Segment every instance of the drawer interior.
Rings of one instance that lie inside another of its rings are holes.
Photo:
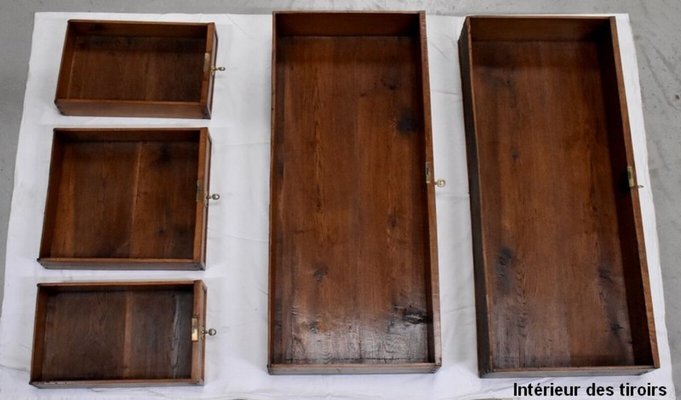
[[[494,371],[632,366],[653,366],[656,354],[637,190],[629,187],[627,168],[634,168],[623,85],[618,85],[618,63],[614,20],[606,18],[583,19],[501,18],[470,18],[470,75],[474,116],[474,137],[469,130],[469,164],[475,228],[477,224],[480,255],[477,268],[483,268],[487,298],[478,297],[478,308],[487,306],[488,337],[484,339],[492,352],[489,361]]]
[[[106,100],[192,102],[200,102],[204,70],[210,61],[206,56],[208,28],[206,24],[171,24],[94,21],[69,21],[57,94],[59,99],[84,100]]]
[[[57,129],[54,134],[53,151],[41,254],[41,258],[85,258],[193,259],[197,219],[197,182],[199,171],[200,129],[174,130],[85,130]]]
[[[31,381],[46,384],[58,382],[80,381],[155,380],[187,380],[191,378],[192,360],[191,322],[194,310],[194,286],[190,284],[169,285],[101,286],[57,286],[39,287],[36,323],[36,334]]]
[[[276,15],[275,82],[271,195],[270,293],[271,305],[270,371],[325,373],[324,365],[333,373],[362,370],[341,365],[384,367],[414,363],[435,363],[431,269],[432,260],[428,195],[425,180],[426,149],[429,145],[424,98],[419,14],[281,14]],[[322,366],[295,370],[300,365]]]

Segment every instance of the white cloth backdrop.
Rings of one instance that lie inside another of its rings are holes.
[[[5,294],[0,323],[0,397],[13,399],[36,398],[92,398],[95,392],[108,399],[182,398],[187,399],[301,399],[314,398],[337,399],[467,399],[512,397],[513,382],[617,385],[621,383],[666,385],[669,399],[674,398],[664,307],[657,236],[651,191],[636,58],[628,15],[616,15],[639,182],[645,186],[640,192],[661,363],[660,369],[638,377],[546,378],[538,379],[479,379],[477,372],[472,251],[461,90],[458,61],[457,40],[464,18],[428,16],[427,21],[436,176],[447,180],[447,187],[437,190],[437,212],[442,320],[443,366],[436,374],[345,376],[270,376],[267,372],[268,222],[270,111],[271,15],[235,15],[39,13],[35,17],[33,43],[18,150],[7,245]],[[39,249],[53,127],[208,126],[214,142],[210,190],[223,196],[211,205],[208,227],[207,271],[65,271],[44,269],[36,261]],[[95,389],[38,389],[28,386],[36,286],[39,281],[142,280],[203,279],[208,287],[208,326],[218,329],[218,336],[207,339],[205,387]],[[216,22],[219,39],[217,63],[228,69],[216,76],[212,120],[66,117],[59,114],[53,103],[65,27],[68,18]]]

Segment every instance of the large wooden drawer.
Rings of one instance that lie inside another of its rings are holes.
[[[425,21],[425,13],[360,13],[280,12],[274,14],[270,244],[270,295],[269,370],[271,374],[433,372],[440,366],[441,359],[434,189],[432,183],[431,126]]]
[[[54,130],[52,155],[39,262],[47,268],[144,269],[201,269],[205,267],[207,213],[211,144],[207,128],[147,129],[93,129],[59,128]]]
[[[170,282],[98,282],[40,283],[38,287],[30,384],[40,387],[74,387],[203,384],[204,375],[206,288],[201,280]]]
[[[474,250],[480,375],[487,376],[638,374],[659,366],[634,160],[620,60],[615,19],[604,17],[480,17],[467,17],[459,42],[465,113]]]
[[[213,81],[217,44],[217,37],[214,23],[175,23],[87,20],[70,20],[68,22],[55,99],[55,104],[64,115],[199,118],[210,118],[212,102]]]

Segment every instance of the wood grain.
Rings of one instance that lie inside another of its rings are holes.
[[[117,267],[116,260],[133,267],[155,266],[162,268],[166,258],[173,268],[182,267],[191,269],[202,268],[205,258],[205,196],[197,196],[197,182],[207,188],[207,172],[210,148],[207,130],[203,129],[152,129],[146,130],[124,129],[55,129],[53,151],[40,261],[47,267],[58,266],[82,266]]]
[[[37,386],[86,386],[135,384],[202,383],[203,374],[193,376],[192,369],[203,370],[193,362],[203,362],[203,356],[193,360],[195,350],[203,351],[202,347],[195,349],[191,338],[191,317],[199,311],[195,309],[195,286],[202,282],[164,282],[39,284],[31,379],[31,383]]]
[[[475,254],[480,374],[500,376],[532,375],[541,370],[549,374],[572,374],[605,372],[622,366],[621,373],[639,373],[657,366],[653,322],[649,299],[646,266],[637,193],[628,187],[626,169],[633,164],[623,87],[612,45],[614,18],[556,19],[554,26],[541,19],[542,32],[533,40],[538,20],[517,18],[469,17],[460,40],[464,93]]]
[[[425,46],[419,33],[423,14],[399,14],[399,21],[410,20],[403,32],[365,36],[359,21],[372,20],[377,27],[386,16],[370,14],[337,13],[304,15],[275,12],[274,96],[271,186],[270,297],[270,373],[418,372],[433,371],[439,366],[439,314],[432,301],[437,295],[436,249],[430,241],[434,232],[434,203],[428,203],[432,186],[425,184],[425,162],[431,159],[429,110],[424,110],[424,77],[428,73],[421,56]],[[330,26],[344,26],[338,36],[332,33]],[[435,264],[435,282],[431,281],[431,263]],[[354,36],[349,33],[348,23],[359,31]]]
[[[55,102],[63,114],[72,115],[139,116],[209,118],[212,102],[212,68],[214,64],[217,39],[214,24],[138,23],[127,21],[86,21],[70,20],[68,24]]]
[[[200,384],[204,383],[206,337],[200,334],[198,341],[192,342],[192,360],[191,377],[192,381]],[[206,317],[207,307],[207,286],[201,281],[195,281],[193,287],[193,317],[198,318],[198,325],[200,330],[204,328],[208,329]]]

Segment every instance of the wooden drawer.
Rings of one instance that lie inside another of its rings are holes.
[[[203,384],[205,343],[206,288],[201,280],[173,282],[98,282],[42,283],[38,285],[30,384],[39,387],[75,387]]]
[[[468,17],[459,41],[465,112],[474,250],[478,331],[479,370],[482,376],[639,374],[659,366],[638,193],[615,19],[602,17]]]
[[[48,268],[142,269],[203,269],[205,265],[206,231],[211,141],[206,128],[154,129],[58,129],[54,130],[53,148],[40,254],[38,261]]]
[[[64,115],[101,116],[210,118],[211,113],[213,77],[217,45],[217,38],[214,23],[173,23],[83,20],[69,20],[67,29],[56,93],[55,104]]]
[[[270,219],[270,293],[269,372],[273,374],[434,372],[441,364],[438,280],[434,187],[429,182],[432,171],[431,125],[425,21],[424,13],[370,13],[274,12],[272,145]]]

